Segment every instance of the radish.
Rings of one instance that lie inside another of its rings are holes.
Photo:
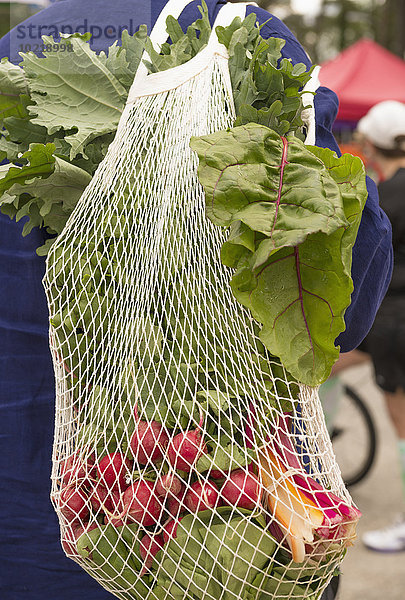
[[[182,518],[181,516],[179,519],[174,519],[169,521],[164,525],[163,530],[163,539],[165,545],[170,539],[176,538],[178,525]]]
[[[140,556],[144,562],[142,570],[139,576],[142,576],[146,571],[150,569],[153,563],[154,558],[159,551],[163,546],[163,540],[161,535],[156,535],[152,536],[147,534],[141,538],[140,543]]]
[[[61,542],[64,551],[66,555],[78,556],[76,545],[77,540],[84,531],[84,527],[78,526],[79,527],[70,528],[66,530],[64,537]]]
[[[185,507],[184,499],[186,488],[182,482],[181,489],[177,496],[174,496],[170,494],[168,495],[166,503],[166,510],[173,516],[180,514],[186,510],[186,505]]]
[[[228,504],[251,510],[253,510],[260,501],[261,497],[261,486],[256,474],[239,469],[231,472],[229,477],[221,489],[221,496]]]
[[[176,469],[187,473],[190,472],[194,464],[203,453],[207,453],[207,447],[202,438],[200,431],[203,420],[203,415],[200,408],[200,422],[197,429],[179,433],[170,440],[168,448],[168,459],[171,465]]]
[[[149,481],[138,480],[129,486],[125,491],[122,498],[123,506],[123,512],[139,523],[147,527],[156,524],[159,520],[162,509],[162,505],[159,501],[154,491],[154,484]]]
[[[145,465],[149,462],[154,463],[163,458],[163,450],[168,446],[169,438],[162,425],[156,421],[148,421],[139,419],[136,403],[134,411],[135,415],[136,427],[130,441],[130,447],[133,455],[137,463],[141,465]]]
[[[171,472],[161,476],[156,480],[156,484],[155,488],[156,494],[160,497],[165,497],[170,494],[171,497],[178,496],[181,492],[184,486],[181,480],[174,472]]]
[[[105,455],[99,463],[98,462],[97,469],[98,475],[100,480],[105,487],[110,490],[123,490],[127,487],[126,476],[131,471],[133,463],[130,459],[126,458],[122,453],[116,452]]]
[[[207,482],[202,483],[197,481],[191,485],[190,489],[186,494],[184,502],[189,511],[193,513],[203,510],[211,509],[217,506],[219,501],[219,494],[217,489],[214,484]]]
[[[66,485],[75,481],[82,480],[85,484],[85,485],[90,483],[89,479],[95,476],[95,454],[93,453],[85,460],[82,459],[77,451],[61,462],[61,472],[62,483]]]
[[[82,521],[86,520],[89,515],[89,508],[87,504],[87,497],[82,489],[77,489],[73,486],[68,486],[63,488],[60,495],[59,506],[60,511],[65,518],[70,522],[80,519]]]
[[[212,479],[217,480],[223,479],[228,475],[222,471],[213,469],[215,470],[213,470],[209,471],[209,475]]]
[[[118,490],[108,490],[105,486],[98,482],[93,489],[89,497],[92,508],[95,512],[99,511],[101,509],[103,513],[107,511],[112,512],[116,511],[120,503],[120,496]]]

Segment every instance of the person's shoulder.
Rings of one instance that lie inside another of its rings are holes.
[[[248,15],[254,12],[257,16],[257,20],[263,31],[273,36],[279,35],[277,36],[284,38],[295,39],[294,35],[284,22],[273,14],[266,10],[258,6],[252,5],[248,5],[246,13]]]
[[[82,33],[91,32],[90,46],[95,52],[105,51],[116,40],[121,38],[122,32],[126,28],[131,36],[141,24],[145,23],[150,31],[151,25],[151,6],[138,0],[87,0],[84,4],[82,0],[61,0],[40,11],[16,26],[0,42],[0,57],[8,56],[12,62],[17,63],[21,62],[20,52],[32,51],[38,54],[42,49],[44,35],[51,36],[57,41],[60,32],[68,34],[77,32]],[[164,0],[157,0],[152,3],[153,10],[159,9],[164,4]]]
[[[261,28],[261,35],[265,38],[274,37],[283,39],[286,43],[283,50],[283,55],[291,59],[293,63],[302,62],[309,67],[311,63],[310,59],[304,49],[295,36],[282,20],[261,7],[251,5],[247,7],[247,16],[253,12],[257,15],[257,21]]]

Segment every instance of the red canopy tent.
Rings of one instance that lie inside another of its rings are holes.
[[[375,104],[384,100],[396,100],[405,102],[405,62],[370,39],[362,39],[342,52],[334,59],[323,64],[319,75],[321,84],[332,89],[338,94],[340,105],[338,116],[339,121],[358,121]]]

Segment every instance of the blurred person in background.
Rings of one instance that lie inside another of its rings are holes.
[[[57,519],[49,499],[54,413],[54,376],[48,344],[48,312],[41,282],[44,272],[45,259],[36,255],[35,249],[44,243],[44,231],[36,228],[27,238],[21,235],[23,224],[10,221],[7,216],[0,214],[0,420],[2,431],[0,438],[0,493],[2,542],[0,546],[0,598],[7,600],[72,600],[79,596],[91,600],[106,600],[113,597],[72,561],[65,557],[60,545]],[[56,2],[18,26],[0,40],[0,58],[8,56],[16,65],[21,61],[21,46],[33,49],[41,42],[41,35],[53,34],[63,26],[82,33],[93,28],[92,48],[96,51],[106,50],[115,40],[115,34],[124,25],[133,34],[143,22],[147,24],[149,32],[167,0],[85,0],[64,0]],[[346,329],[336,340],[344,353],[355,348],[368,332],[391,278],[392,262],[391,229],[387,216],[380,210],[375,184],[368,179],[369,194],[353,253],[352,275],[354,283],[352,302],[345,315]],[[331,131],[337,113],[338,103],[335,93],[321,86],[315,95],[316,144],[340,152]],[[283,56],[310,66],[308,57],[295,37],[280,20],[257,6],[248,6],[247,13],[255,12],[264,37],[274,36],[286,40]],[[194,0],[181,13],[179,20],[183,30],[199,17],[200,0]],[[210,22],[214,21],[225,0],[207,0]]]
[[[378,312],[372,328],[360,349],[366,351],[371,357],[374,369],[376,382],[383,392],[389,415],[398,438],[398,445],[403,492],[403,510],[394,523],[381,530],[367,532],[363,537],[364,544],[370,549],[383,552],[405,551],[405,104],[394,101],[384,101],[374,106],[358,123],[357,131],[362,140],[364,152],[373,164],[377,164],[382,177],[378,187],[381,206],[391,221],[393,233],[394,263],[393,276],[387,293]]]

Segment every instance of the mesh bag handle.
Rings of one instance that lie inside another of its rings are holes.
[[[307,107],[306,109],[302,111],[302,119],[307,129],[307,135],[305,140],[305,144],[310,145],[315,145],[316,141],[316,124],[314,102],[314,95],[320,85],[319,77],[320,67],[318,66],[314,68],[311,78],[304,88],[304,93],[302,97],[303,105]]]
[[[158,50],[162,44],[166,41],[168,37],[166,29],[166,23],[167,17],[171,15],[177,20],[185,7],[189,5],[193,0],[169,0],[160,13],[151,32],[150,39],[154,47]],[[143,55],[134,78],[133,86],[131,87],[130,94],[138,78],[143,77],[147,75],[147,68],[144,63],[144,60],[148,58],[146,50]]]
[[[239,16],[243,21],[245,17],[247,5],[258,5],[254,2],[248,2],[235,4],[227,3],[220,10],[213,26],[209,42],[206,47],[186,63],[159,73],[148,74],[147,68],[143,60],[148,59],[148,55],[145,50],[129,93],[127,103],[131,104],[139,97],[163,92],[177,87],[202,70],[214,54],[220,54],[228,58],[227,52],[224,46],[219,43],[215,30],[219,26],[226,26],[231,23],[234,18]],[[168,2],[160,14],[152,31],[150,38],[153,46],[158,50],[168,37],[166,30],[166,19],[170,15],[177,19],[182,11],[191,1],[173,0]]]

